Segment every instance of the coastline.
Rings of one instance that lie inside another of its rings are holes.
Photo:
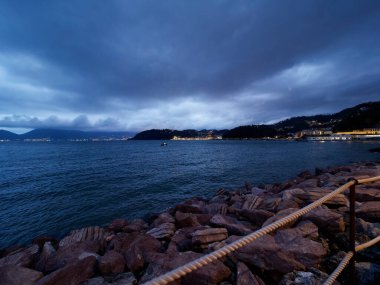
[[[137,219],[132,221],[117,219],[105,228],[95,226],[75,230],[60,240],[50,237],[40,237],[35,239],[31,245],[20,248],[8,248],[0,251],[0,276],[9,283],[18,281],[23,284],[93,284],[140,284],[233,241],[298,209],[320,198],[346,182],[349,177],[362,178],[380,176],[380,161],[352,164],[324,169],[316,169],[314,174],[307,171],[300,173],[297,177],[280,184],[260,185],[259,189],[246,182],[245,188],[232,191],[221,189],[210,199],[192,198],[174,206],[163,213],[153,216],[148,220]],[[348,199],[346,194],[338,196],[287,228],[279,230],[273,235],[268,235],[247,246],[233,254],[184,277],[181,284],[264,284],[308,284],[306,280],[323,281],[336,266],[348,245]],[[380,234],[380,182],[367,185],[357,186],[357,221],[356,230],[359,243],[364,242]],[[358,278],[371,278],[369,273],[380,279],[380,264],[376,264],[380,256],[380,246],[378,245],[359,254],[360,260],[357,264],[358,270]],[[307,276],[304,283],[290,283],[301,276]],[[372,284],[370,280],[359,279],[362,284]],[[322,217],[329,221],[327,224]]]

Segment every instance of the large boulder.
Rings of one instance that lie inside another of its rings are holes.
[[[121,232],[123,231],[126,226],[128,226],[128,221],[125,219],[116,219],[115,221],[114,219],[108,227],[108,231],[109,230],[116,233]]]
[[[371,202],[364,202],[357,208],[356,212],[356,216],[370,222],[379,222],[380,220],[380,201],[373,201]]]
[[[215,285],[228,278],[231,273],[230,269],[224,265],[221,261],[217,260],[213,262],[196,270],[181,278],[181,281],[173,282],[170,284],[184,284]],[[142,277],[141,282],[146,282],[167,272],[178,267],[198,258],[203,255],[198,253],[192,252],[182,252],[174,255],[163,254],[159,256],[154,260],[151,261],[147,267],[145,275]]]
[[[254,195],[246,195],[245,198],[244,202],[242,205],[242,209],[252,210],[253,209],[257,209],[263,201],[263,199],[258,196]]]
[[[172,223],[166,222],[168,223],[162,223],[160,224],[156,227],[146,232],[148,234],[157,239],[169,239],[174,235],[175,229],[176,229],[174,224]]]
[[[158,227],[162,224],[167,223],[175,223],[175,220],[173,216],[168,213],[164,212],[165,213],[161,213],[153,222],[153,227]]]
[[[356,187],[355,193],[355,197],[357,201],[361,202],[376,201],[380,201],[380,189],[371,188],[361,187]]]
[[[212,217],[210,221],[210,224],[215,227],[222,227],[227,229],[230,235],[231,234],[240,235],[245,235],[252,231],[244,225],[240,223],[240,222],[233,218],[228,216],[217,214]]]
[[[19,266],[10,265],[6,265],[1,267],[0,268],[0,284],[3,285],[34,285],[37,281],[43,277],[43,275],[41,272],[37,271],[27,268]]]
[[[81,260],[89,256],[93,256],[97,259],[100,248],[100,244],[96,241],[83,241],[81,242],[71,243],[59,248],[56,253],[57,254],[52,253],[49,258],[44,261],[43,267],[44,271],[50,272],[66,266],[67,265],[72,264],[79,260]]]
[[[53,260],[56,256],[56,251],[54,247],[52,246],[51,242],[45,242],[37,262],[36,263],[35,268],[39,271],[45,272],[47,267],[47,262],[48,264],[49,260]]]
[[[168,253],[172,253],[188,251],[192,249],[192,243],[193,233],[197,231],[198,230],[202,230],[207,229],[207,227],[199,226],[197,227],[188,227],[177,230],[170,242],[167,251]]]
[[[240,216],[245,218],[250,222],[255,225],[261,227],[263,223],[271,217],[274,216],[274,213],[264,210],[259,209],[255,209],[247,210],[249,209],[244,209],[242,210],[238,210],[236,213]]]
[[[303,201],[303,204],[306,205],[316,201],[330,193],[331,193],[331,190],[320,188],[311,188],[313,189],[308,189],[304,192],[295,194],[295,197]],[[349,202],[347,198],[344,194],[338,194],[325,202],[326,205],[337,208],[339,207],[348,206]]]
[[[104,229],[97,226],[93,226],[95,227],[88,227],[76,230],[71,231],[69,235],[63,238],[59,243],[59,247],[63,247],[77,242],[86,241],[97,241],[102,245],[104,245],[106,234],[105,230]]]
[[[344,232],[345,228],[345,225],[344,220],[342,215],[337,213],[333,211],[322,207],[318,207],[305,215],[303,217],[304,220],[309,220],[314,223],[322,230],[331,234],[339,233],[340,232]]]
[[[262,226],[264,227],[273,223],[297,211],[299,209],[297,208],[288,208],[290,209],[285,209],[280,211],[275,215],[266,220]],[[283,227],[290,227],[295,224],[298,220],[298,219],[295,220],[289,223],[285,226]]]
[[[107,251],[104,256],[100,257],[98,263],[98,267],[99,271],[102,275],[106,275],[120,273],[124,272],[125,265],[125,261],[123,255],[113,250],[109,251]]]
[[[310,268],[308,272],[302,271],[295,271],[284,275],[279,283],[279,285],[321,285],[325,282],[329,275],[315,268]],[[335,285],[339,285],[339,283],[335,281],[333,284]]]
[[[197,230],[192,233],[192,244],[197,247],[206,248],[211,243],[218,242],[224,240],[228,237],[228,234],[227,229],[223,228],[205,228],[207,229]]]
[[[146,254],[159,252],[161,247],[161,243],[156,239],[149,235],[145,234],[140,234],[134,238],[128,246],[123,248],[121,251],[123,254],[126,261],[126,264],[129,269],[134,272],[138,271],[144,267],[145,263],[145,256]]]
[[[237,265],[237,285],[265,285],[265,284],[262,279],[258,276],[253,274],[246,265],[242,262],[238,262]]]
[[[321,243],[316,242],[298,235],[297,233],[288,233],[285,235],[279,232],[274,236],[266,235],[247,245],[237,250],[234,254],[238,260],[243,262],[251,266],[257,267],[261,269],[282,273],[287,273],[296,270],[304,270],[307,268],[318,266],[323,258],[326,254],[326,251]],[[231,237],[226,241],[230,242],[235,241],[238,237]]]
[[[35,285],[76,285],[80,284],[93,276],[94,274],[96,262],[96,257],[92,256],[88,256],[88,257],[69,264],[62,268],[47,275],[38,281]]]
[[[355,264],[356,272],[356,284],[377,285],[379,284],[380,278],[380,265],[374,263],[366,262],[359,262]]]
[[[175,215],[176,226],[179,228],[188,227],[192,227],[199,226],[200,224],[198,220],[196,215],[192,213],[184,213],[180,211],[177,211]]]
[[[32,262],[34,258],[37,254],[39,251],[39,245],[35,244],[31,246],[24,249],[24,248],[19,249],[10,253],[4,257],[0,259],[0,266],[8,265],[23,266],[28,267]]]

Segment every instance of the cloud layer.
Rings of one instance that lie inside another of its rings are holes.
[[[380,3],[373,1],[285,1],[278,2],[264,1],[109,1],[92,0],[88,1],[3,1],[0,5],[0,128],[14,128],[59,127],[63,128],[125,130],[137,131],[149,128],[228,128],[242,124],[263,123],[297,115],[334,112],[361,102],[379,100],[380,78]]]

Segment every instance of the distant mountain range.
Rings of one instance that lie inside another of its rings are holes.
[[[176,136],[190,138],[204,137],[208,135],[219,136],[228,139],[258,138],[271,137],[286,137],[291,134],[304,130],[327,128],[331,128],[334,132],[341,131],[348,131],[369,128],[380,128],[380,101],[378,102],[370,102],[361,104],[354,107],[345,109],[337,113],[329,115],[322,115],[293,117],[274,124],[260,125],[251,125],[241,126],[228,130],[187,130],[153,129],[144,131],[137,134],[130,132],[89,132],[73,130],[47,129],[36,129],[20,135],[4,130],[0,130],[0,140],[28,140],[38,139],[61,140],[107,139],[120,139],[134,136],[133,140],[169,140]]]
[[[274,124],[260,125],[251,125],[241,126],[228,130],[204,130],[200,131],[194,130],[186,130],[182,131],[166,129],[153,129],[144,131],[137,134],[133,139],[138,140],[166,140],[171,139],[175,136],[186,137],[197,137],[202,136],[205,132],[210,132],[214,135],[222,135],[225,139],[234,138],[238,139],[249,138],[280,137],[285,137],[291,134],[304,130],[327,128],[331,128],[334,132],[341,131],[348,131],[367,128],[372,128],[376,127],[380,128],[380,102],[369,102],[358,105],[354,107],[345,109],[337,113],[329,115],[321,115],[294,117],[284,120]]]
[[[128,132],[89,132],[73,130],[49,129],[36,129],[31,131],[24,134],[19,135],[5,130],[0,130],[0,140],[31,140],[35,139],[62,140],[74,140],[97,139],[119,139],[132,137],[136,133]]]

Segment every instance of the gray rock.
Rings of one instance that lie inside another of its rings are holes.
[[[37,281],[43,277],[43,275],[41,272],[37,271],[27,268],[19,266],[10,265],[6,265],[1,267],[0,268],[0,284],[3,285],[34,285]]]
[[[282,285],[322,285],[327,278],[329,278],[327,274],[319,270],[314,268],[309,268],[311,269],[307,272],[303,271],[297,271],[291,272],[285,275],[284,275],[279,284]],[[335,281],[333,284],[335,285],[339,285],[339,283]]]
[[[39,246],[36,244],[24,249],[20,249],[10,253],[6,256],[0,259],[0,266],[9,265],[24,266],[26,267],[30,265],[33,259],[37,254],[39,250]]]
[[[380,265],[374,263],[364,262],[359,262],[355,264],[356,272],[356,280],[357,284],[376,285],[378,285],[380,281]]]

